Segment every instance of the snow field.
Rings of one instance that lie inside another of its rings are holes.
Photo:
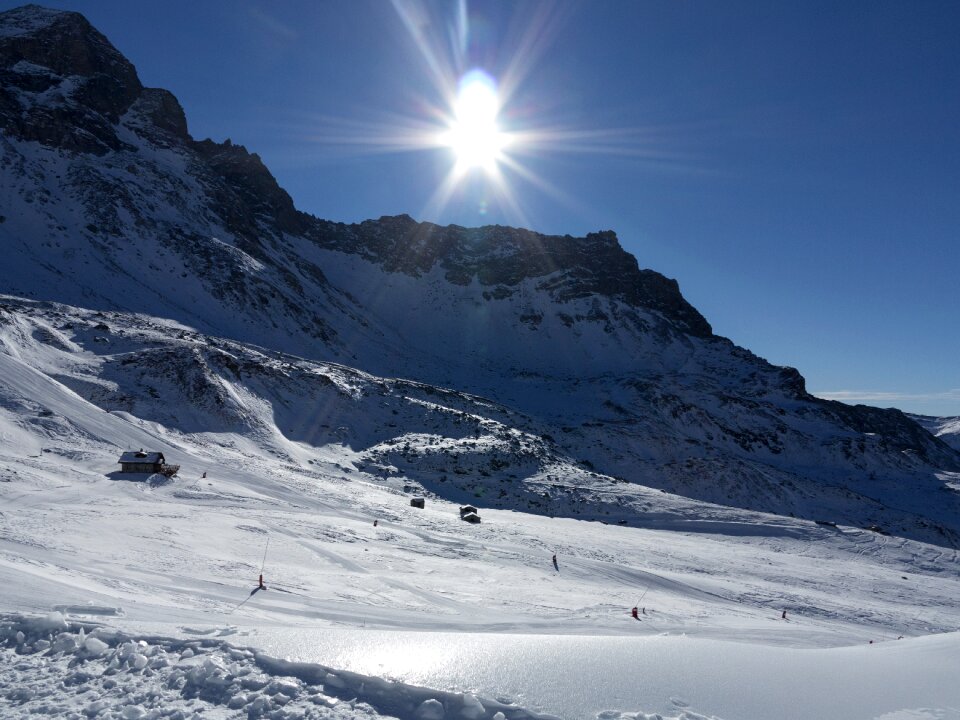
[[[709,693],[704,677],[740,656],[738,668],[776,648],[879,648],[908,642],[883,642],[955,630],[960,625],[960,562],[956,550],[838,523],[836,526],[702,502],[624,482],[564,462],[526,426],[528,418],[474,396],[211,340],[197,353],[194,334],[148,319],[45,307],[0,329],[0,611],[45,615],[59,608],[72,624],[41,637],[25,620],[2,652],[3,692],[28,710],[67,706],[75,713],[103,700],[95,709],[122,718],[121,696],[98,684],[79,710],[70,684],[59,695],[37,678],[60,683],[80,664],[153,688],[151,675],[189,670],[150,668],[147,652],[119,656],[130,639],[179,654],[202,650],[228,667],[231,653],[213,639],[230,626],[230,638],[292,663],[267,666],[255,655],[250,666],[271,677],[291,677],[340,702],[333,708],[307,703],[306,710],[345,712],[342,704],[355,698],[369,705],[370,717],[459,719],[468,701],[444,699],[474,694],[486,710],[513,697],[512,707],[565,718],[695,717],[710,712],[728,720],[793,716],[818,706],[821,717],[832,717],[819,705],[783,691],[749,707]],[[475,656],[463,655],[448,667],[463,673],[423,675],[424,655],[405,654],[396,633],[420,630],[421,640],[462,647],[491,644],[489,682]],[[248,717],[250,705],[284,718],[313,692],[304,690],[287,704],[229,705],[233,695],[204,706],[209,687],[192,697],[166,696],[177,710],[206,716]],[[115,472],[120,451],[143,447],[162,451],[181,474],[169,481]],[[336,631],[378,633],[394,660],[373,663],[381,650],[361,650],[359,655],[319,655],[320,640]],[[592,654],[577,657],[549,683],[508,668],[514,654],[528,659],[531,668],[560,662],[564,639],[587,637]],[[654,657],[654,666],[637,676],[638,657],[611,654],[617,640],[676,639],[674,665]],[[896,710],[923,706],[888,669],[883,683],[895,690],[874,708]],[[593,668],[605,667],[603,657],[618,659],[594,685],[603,689],[615,670],[623,670],[618,692],[590,695],[580,685]],[[394,682],[440,689],[419,696],[416,706],[394,704]],[[683,637],[725,645],[705,656],[691,679],[690,646]],[[932,678],[947,654],[912,655]],[[459,520],[458,504],[478,505],[483,521],[479,526]],[[357,681],[340,695],[317,669]],[[726,679],[734,694],[755,695],[744,675]],[[73,650],[49,635],[93,633]],[[219,674],[195,671],[190,689],[219,683]],[[265,556],[266,592],[253,592]],[[956,704],[948,693],[930,705],[944,711]],[[95,341],[105,319],[111,328],[109,344]],[[409,506],[412,494],[427,496],[423,511]],[[144,715],[167,708],[137,700]],[[659,683],[636,683],[661,667]],[[637,623],[628,615],[638,603],[645,611]],[[844,719],[866,717],[847,704]]]
[[[414,720],[549,720],[549,716],[532,713],[493,699],[481,699],[471,694],[434,691],[347,672],[338,672],[320,665],[286,662],[216,640],[135,639],[114,629],[66,622],[63,615],[56,611],[43,617],[8,616],[0,618],[0,695],[8,704],[3,717],[55,716],[69,719],[98,718],[146,720],[222,717],[267,718],[274,720],[334,720],[399,717]]]

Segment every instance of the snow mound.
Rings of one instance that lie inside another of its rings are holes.
[[[213,639],[136,638],[108,627],[68,623],[59,611],[40,618],[11,615],[0,618],[0,696],[6,703],[3,717],[51,716],[121,718],[125,720],[185,719],[210,716],[260,718],[278,720],[392,718],[403,720],[556,720],[555,716],[540,714],[500,701],[463,693],[437,691],[313,664],[284,661]]]

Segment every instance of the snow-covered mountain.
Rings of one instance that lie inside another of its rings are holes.
[[[932,434],[956,450],[960,450],[960,417],[940,417],[910,414],[909,417],[926,429]]]
[[[960,471],[954,422],[816,400],[796,370],[774,366],[716,335],[670,279],[640,267],[609,231],[572,239],[501,227],[441,227],[402,216],[343,226],[300,213],[256,156],[229,142],[193,141],[176,98],[164,90],[143,88],[132,65],[78,14],[29,6],[0,14],[0,633],[0,716],[13,717],[527,720],[866,717],[958,719]],[[123,474],[120,453],[141,447],[163,453],[178,475]],[[465,501],[479,507],[481,524],[461,521]]]
[[[960,503],[948,473],[960,471],[960,454],[897,411],[839,404],[812,398],[797,370],[770,364],[713,333],[708,323],[682,296],[676,282],[639,266],[609,231],[572,239],[501,227],[441,227],[399,215],[346,226],[300,213],[256,155],[235,144],[191,139],[182,109],[170,92],[142,87],[133,66],[79,14],[29,6],[0,14],[0,119],[2,154],[0,230],[5,257],[1,288],[5,294],[6,353],[22,354],[38,343],[53,343],[61,360],[47,374],[103,409],[121,411],[192,434],[228,427],[264,441],[343,442],[362,449],[362,468],[374,476],[396,476],[436,493],[558,514],[607,512],[598,505],[553,501],[611,482],[630,522],[644,515],[629,499],[651,487],[710,503],[866,526],[947,545],[960,544]],[[244,403],[267,405],[275,410],[272,427],[250,425]],[[304,393],[325,410],[308,424],[296,402]],[[540,490],[535,477],[565,478],[553,491]],[[144,336],[148,325],[177,331]]]

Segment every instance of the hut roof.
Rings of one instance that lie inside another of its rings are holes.
[[[135,463],[162,464],[166,461],[162,453],[151,451],[149,452],[142,450],[136,451],[125,451],[119,458],[118,463]]]

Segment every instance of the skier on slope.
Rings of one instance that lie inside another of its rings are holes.
[[[633,607],[631,611],[631,616],[635,619],[639,620],[638,613],[638,607]]]

